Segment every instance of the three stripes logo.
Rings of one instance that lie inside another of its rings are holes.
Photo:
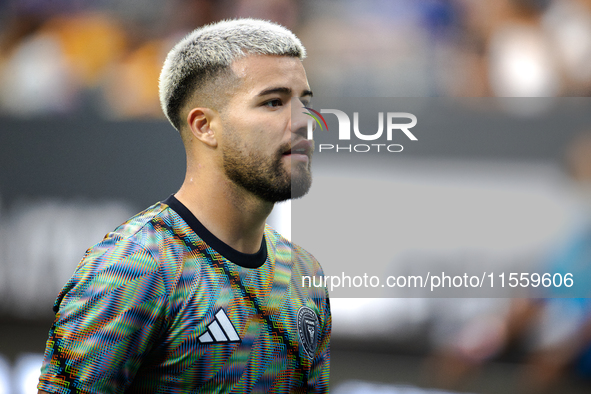
[[[214,320],[207,326],[207,330],[204,334],[200,335],[198,339],[200,343],[233,343],[242,342],[235,328],[222,308],[215,315]]]

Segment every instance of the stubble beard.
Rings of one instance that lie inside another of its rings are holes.
[[[261,155],[244,153],[233,143],[226,146],[223,152],[223,164],[226,175],[232,182],[249,192],[265,201],[274,203],[302,197],[310,190],[312,180],[310,167],[311,163],[311,157],[307,163],[291,161],[291,174],[286,170],[283,164],[283,153],[290,148],[289,144],[282,145],[273,156],[265,157]]]

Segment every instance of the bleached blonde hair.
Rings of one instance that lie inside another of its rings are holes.
[[[180,131],[182,123],[180,113],[183,107],[196,90],[201,88],[209,81],[215,80],[230,70],[231,64],[237,59],[252,54],[288,56],[303,59],[306,55],[305,49],[298,38],[289,30],[275,23],[261,20],[246,18],[247,19],[226,20],[198,28],[189,34],[178,43],[174,47],[168,54],[161,72],[159,80],[159,95],[162,108],[166,116],[175,128]]]

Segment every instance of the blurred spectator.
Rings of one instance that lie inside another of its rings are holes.
[[[485,310],[475,313],[441,343],[430,363],[428,371],[439,386],[451,388],[462,386],[486,363],[512,348],[525,352],[525,364],[521,372],[520,393],[537,393],[558,392],[562,380],[575,374],[591,382],[591,302],[589,295],[591,272],[591,132],[580,135],[572,141],[566,155],[566,164],[572,180],[572,191],[577,201],[573,223],[573,229],[561,246],[548,259],[549,263],[537,265],[540,273],[560,274],[564,278],[566,273],[571,273],[579,288],[574,292],[566,286],[539,286],[542,292],[532,293],[530,297],[547,297],[543,300],[537,298],[513,300],[510,310]]]
[[[158,94],[158,81],[162,65],[169,48],[166,41],[160,40],[152,40],[143,44],[137,49],[127,55],[119,62],[111,67],[110,72],[104,83],[104,90],[107,107],[107,113],[109,117],[119,118],[148,117],[154,118],[163,117]]]
[[[86,88],[95,87],[105,67],[122,56],[126,48],[126,40],[125,33],[117,21],[106,14],[93,13],[56,17],[49,20],[42,29],[43,33],[51,34],[56,37],[61,47],[66,61],[75,74],[74,77],[78,84]]]
[[[172,44],[189,31],[214,19],[223,19],[231,4],[227,1],[215,2],[211,0],[172,0],[164,2],[151,1],[151,5],[139,7],[135,1],[121,1],[101,0],[97,2],[77,2],[77,7],[68,10],[66,0],[48,3],[31,1],[12,7],[18,12],[0,36],[4,38],[0,47],[0,111],[19,116],[27,116],[57,113],[71,113],[76,110],[91,108],[95,110],[98,104],[110,116],[118,118],[149,117],[155,118],[162,117],[158,96],[158,76],[165,56]],[[106,100],[97,100],[99,91]],[[216,16],[214,10],[218,10],[220,15]]]
[[[186,34],[198,27],[215,21],[232,17],[231,16],[229,9],[235,0],[169,0],[165,2],[168,4],[166,15],[158,15],[163,19],[165,28],[163,32],[158,36],[149,37],[151,39],[162,39],[171,38],[171,46]]]
[[[488,39],[489,69],[489,79],[492,92],[495,96],[504,97],[537,97],[556,96],[561,92],[562,86],[553,46],[541,23],[542,16],[548,1],[542,0],[512,0],[506,4],[505,17],[495,26]]]
[[[22,116],[49,113],[65,113],[75,109],[82,90],[95,88],[106,66],[122,55],[126,45],[124,33],[115,21],[103,14],[79,14],[81,15],[60,16],[52,18],[26,35],[18,43],[12,44],[5,54],[5,62],[0,71],[0,104],[7,112]]]
[[[570,294],[566,287],[548,288],[544,295],[548,297],[564,297],[547,299],[542,302],[532,302],[531,308],[539,313],[533,323],[531,346],[531,355],[523,377],[524,391],[535,393],[550,391],[570,370],[591,382],[591,300],[588,295],[591,275],[591,131],[578,136],[572,141],[568,150],[566,160],[570,176],[573,180],[574,194],[578,202],[573,221],[573,229],[563,244],[550,259],[546,272],[562,274],[571,273],[577,282],[578,289],[575,294]]]
[[[309,19],[301,26],[300,35],[308,50],[307,68],[312,86],[326,96],[400,97],[409,96],[415,97],[448,95],[451,90],[457,92],[465,77],[462,73],[464,57],[458,55],[458,25],[462,25],[462,15],[458,1],[406,0],[388,1],[376,0],[368,1],[348,0],[339,3],[338,8],[333,1],[315,2],[308,11]]]
[[[549,33],[551,42],[556,49],[555,54],[563,76],[569,96],[589,95],[591,91],[591,0],[554,0],[543,17],[542,24]]]
[[[298,31],[308,49],[307,67],[311,84],[325,96],[419,97],[424,96],[533,96],[588,95],[591,88],[591,0],[499,0],[492,2],[468,0],[324,0],[320,1],[276,0],[152,0],[139,6],[134,0],[60,0],[48,2],[38,0],[8,1],[1,8],[6,11],[0,31],[0,111],[25,116],[48,113],[69,113],[81,107],[101,105],[115,118],[160,117],[154,77],[169,44],[196,27],[218,19],[248,16],[273,20]],[[105,101],[96,100],[98,87]]]
[[[64,52],[57,37],[46,32],[38,32],[23,39],[6,55],[5,60],[0,69],[0,105],[4,112],[20,116],[27,116],[39,114],[60,112],[65,113],[73,108],[76,91],[76,82],[70,78],[73,71],[66,61]]]
[[[509,312],[507,303],[502,300],[486,299],[458,299],[452,312],[449,308],[442,308],[434,313],[442,315],[437,321],[432,331],[431,338],[433,349],[433,355],[426,360],[425,371],[426,379],[436,386],[449,389],[463,388],[486,361],[493,359],[500,354],[507,340],[510,330],[507,317]]]
[[[276,22],[290,29],[295,29],[299,21],[299,14],[300,2],[295,0],[236,0],[234,8],[236,17],[248,17],[269,20]]]
[[[174,0],[168,2],[167,13],[159,24],[163,29],[153,29],[140,22],[127,26],[127,36],[132,38],[133,44],[125,55],[121,57],[109,67],[102,84],[102,91],[104,99],[103,108],[106,116],[117,119],[136,118],[164,118],[160,105],[158,87],[158,81],[161,69],[166,56],[174,44],[180,40],[183,36],[199,26],[213,21],[215,8],[213,0]],[[218,4],[224,10],[227,4]]]
[[[496,2],[487,2],[487,7],[465,0],[471,9],[482,8],[480,15],[488,13],[491,17],[487,23],[481,17],[471,31],[484,36],[486,43],[488,80],[491,94],[500,97],[535,97],[585,95],[591,94],[591,14],[591,0],[500,0]]]

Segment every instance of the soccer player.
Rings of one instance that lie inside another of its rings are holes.
[[[331,320],[327,289],[302,288],[301,275],[323,275],[315,258],[277,233],[264,223],[276,202],[305,195],[311,184],[310,161],[313,145],[305,138],[307,121],[303,108],[312,96],[301,61],[306,51],[292,32],[271,22],[244,19],[216,23],[196,30],[179,42],[167,56],[160,78],[160,97],[164,113],[181,135],[187,154],[186,178],[179,191],[164,201],[151,206],[105,236],[100,243],[89,249],[54,304],[55,320],[49,334],[38,390],[42,393],[284,393],[328,392]]]

